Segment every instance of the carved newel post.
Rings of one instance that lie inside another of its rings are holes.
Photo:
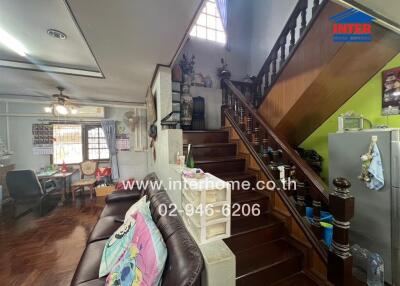
[[[349,190],[351,186],[350,182],[343,178],[337,178],[332,181],[335,187],[335,191],[329,195],[329,209],[333,216],[333,239],[331,248],[328,255],[328,280],[337,286],[348,285],[352,285],[352,257],[350,252],[349,237],[350,220],[353,218],[354,214],[355,199],[351,195]]]

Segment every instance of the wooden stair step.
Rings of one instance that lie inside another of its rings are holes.
[[[223,180],[226,181],[235,182],[239,182],[240,184],[245,181],[247,181],[249,182],[251,186],[255,186],[257,181],[257,177],[255,175],[243,172],[235,173],[230,172],[232,173],[224,173],[218,174],[217,178],[218,177]],[[236,189],[238,188],[236,186],[232,186]]]
[[[285,278],[302,270],[302,252],[292,247],[285,239],[280,239],[274,241],[259,245],[249,249],[236,253],[236,285],[252,285],[256,286],[261,285],[269,285]]]
[[[252,218],[248,217],[237,220],[232,220],[231,236],[224,241],[233,252],[240,252],[253,247],[253,246],[263,244],[267,242],[282,238],[286,232],[285,229],[284,222],[278,219],[270,214],[263,214],[258,217],[254,217]]]
[[[247,207],[244,206],[247,205],[251,208],[253,205],[257,204],[259,205],[260,213],[267,213],[269,210],[269,197],[262,193],[257,191],[233,191],[231,197],[232,204],[233,208],[232,207],[232,212],[236,209],[240,208],[240,211],[237,213],[243,214],[243,212],[248,212]],[[241,217],[243,216],[239,216],[237,217],[233,216],[232,219],[238,219],[236,218]]]
[[[237,151],[237,145],[234,143],[207,143],[205,144],[193,144],[191,147],[192,152],[194,158],[197,159],[211,157],[235,156]],[[184,144],[183,149],[185,157],[187,154],[188,144]]]
[[[269,227],[269,226],[282,223],[282,221],[281,221],[274,216],[268,213],[264,214],[260,214],[259,216],[251,217],[242,217],[241,219],[233,221],[232,223],[231,230],[231,234],[232,236],[241,235],[260,229]]]
[[[229,132],[225,130],[207,130],[203,131],[184,131],[183,134],[183,144],[196,144],[217,143],[228,143],[229,141]]]
[[[298,272],[298,273],[283,279],[271,285],[272,286],[290,286],[294,285],[299,286],[319,286],[317,285],[319,284],[314,281],[303,272]]]
[[[226,156],[224,157],[206,158],[198,160],[197,161],[195,157],[195,167],[201,169],[205,172],[211,173],[213,175],[226,172],[226,171],[237,172],[243,172],[245,168],[246,163],[245,159],[239,157],[233,156]]]
[[[250,190],[240,190],[242,191],[232,192],[232,202],[246,202],[264,199],[267,199],[268,201],[268,196],[264,193],[262,191]]]

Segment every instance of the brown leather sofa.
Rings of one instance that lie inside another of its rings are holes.
[[[122,191],[111,194],[106,197],[106,205],[101,214],[99,219],[88,238],[87,245],[81,258],[72,280],[71,285],[88,286],[93,286],[104,285],[106,277],[98,279],[98,274],[102,253],[107,240],[122,223],[124,218],[125,213],[131,205],[144,195],[147,195],[147,200],[150,201],[150,208],[153,219],[160,231],[163,237],[167,247],[168,255],[162,278],[162,285],[167,286],[188,286],[192,285],[197,286],[201,286],[201,274],[203,267],[203,261],[201,253],[197,245],[187,231],[180,217],[178,216],[168,215],[169,212],[173,210],[170,206],[171,202],[165,190],[160,190],[148,188],[142,192],[136,189],[129,191]],[[167,215],[161,217],[158,207],[162,204],[168,206]],[[145,178],[145,180],[156,180],[154,173]]]

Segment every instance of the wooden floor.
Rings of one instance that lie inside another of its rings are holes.
[[[0,285],[27,285],[31,286],[50,285],[69,285],[76,267],[83,252],[87,238],[99,215],[104,205],[104,198],[99,198],[92,200],[88,198],[80,198],[74,203],[67,203],[63,206],[59,206],[42,218],[29,214],[17,220],[4,219],[4,213],[0,223]]]

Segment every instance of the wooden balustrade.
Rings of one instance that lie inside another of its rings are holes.
[[[263,149],[272,148],[273,150],[270,155],[275,157],[278,162],[283,158],[289,158],[291,161],[291,165],[296,167],[297,172],[301,174],[302,177],[310,179],[310,185],[317,191],[319,195],[318,199],[322,202],[326,204],[328,203],[328,196],[325,191],[325,185],[319,177],[315,175],[314,171],[303,161],[295,150],[286,142],[277,135],[258,113],[251,103],[247,100],[237,87],[229,80],[225,80],[223,83],[223,94],[228,94],[235,99],[227,101],[229,105],[236,100],[239,110],[239,115],[237,121],[238,125],[242,131],[246,132],[245,114],[250,114],[252,118],[252,124],[257,124],[259,131],[263,136],[262,142],[263,144]],[[225,110],[233,110],[233,106],[227,106]],[[231,116],[235,117],[233,112]],[[226,88],[229,91],[225,91]]]
[[[260,92],[258,91],[260,87],[260,86],[255,83],[257,82],[248,82],[232,81],[232,82],[241,92],[245,97],[247,101],[254,105],[257,105],[257,101],[259,100],[259,96]]]
[[[258,123],[256,122],[254,125],[254,145],[258,153],[260,150],[260,128]]]
[[[263,162],[267,164],[269,161],[268,148],[269,150],[269,142],[268,135],[265,131],[264,134],[262,141],[262,154],[261,152]]]
[[[289,54],[294,49],[296,41],[296,21],[292,20],[290,23],[290,39]]]
[[[254,144],[253,139],[253,133],[252,118],[251,114],[247,114],[246,119],[246,133],[248,140]]]
[[[282,66],[284,64],[286,57],[285,58],[286,50],[286,42],[287,38],[285,37],[284,36],[281,40],[281,47],[280,49],[281,53],[280,66]]]
[[[354,216],[354,199],[349,193],[350,183],[342,178],[336,179],[334,183],[336,188],[334,193],[328,194],[324,184],[318,176],[298,154],[295,150],[276,134],[272,128],[263,120],[250,102],[234,84],[228,80],[224,80],[222,85],[223,89],[223,95],[228,94],[227,106],[223,108],[224,113],[231,123],[267,177],[276,183],[278,192],[293,216],[320,255],[328,264],[328,279],[335,285],[348,285],[351,274],[351,258],[348,241],[349,220]],[[321,210],[329,210],[333,216],[333,241],[331,250],[327,251],[322,242],[324,228],[321,225]],[[312,219],[305,218],[307,204],[314,209]],[[288,188],[292,181],[296,182],[296,187],[292,189]],[[307,200],[308,196],[312,198],[311,202]],[[283,180],[280,176],[284,172]]]
[[[306,193],[305,188],[305,184],[302,182],[297,182],[296,204],[297,211],[298,211],[300,215],[304,217],[306,214],[306,204],[305,197]]]
[[[307,15],[308,1],[306,0],[302,0],[299,2],[301,6],[301,13],[300,11],[301,17],[301,24],[300,33],[303,34],[306,28],[307,22]]]
[[[258,100],[254,102],[255,107],[260,104],[276,81],[284,67],[293,55],[296,49],[305,36],[308,29],[317,17],[322,8],[329,0],[314,0],[312,4],[312,15],[307,23],[307,18],[308,0],[298,0],[298,2],[289,18],[277,40],[260,71],[257,77],[256,85],[261,87],[264,82],[264,87],[262,91],[260,89],[257,96]],[[290,38],[289,43],[289,48],[287,53],[286,46],[288,37]],[[299,35],[296,39],[296,32],[297,28],[300,32]],[[280,57],[278,60],[278,51],[280,51]],[[297,26],[300,21],[300,27]],[[259,93],[263,91],[263,95]],[[277,66],[279,63],[279,69]]]

